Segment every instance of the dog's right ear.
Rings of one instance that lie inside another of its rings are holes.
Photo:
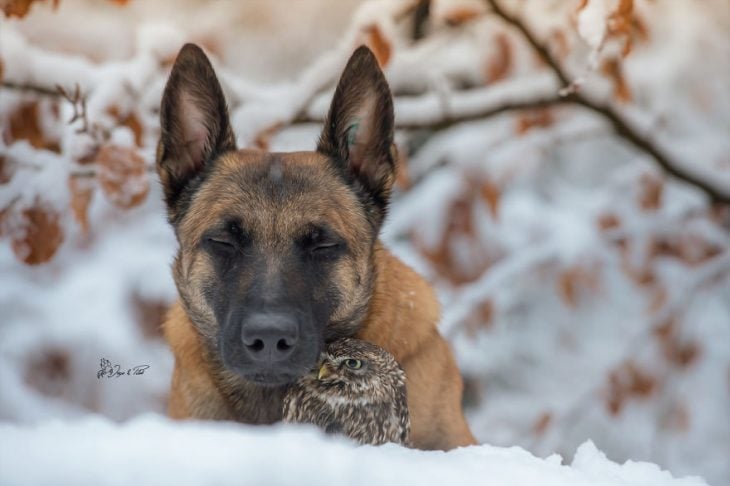
[[[231,129],[228,112],[223,92],[210,62],[200,47],[194,44],[184,44],[176,59],[162,97],[160,117],[161,125],[161,136],[157,153],[157,170],[162,183],[171,221],[177,220],[181,196],[196,180],[200,180],[206,166],[222,153],[235,149],[235,138]]]

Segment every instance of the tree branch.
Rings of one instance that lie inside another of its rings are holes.
[[[570,103],[574,100],[566,97],[555,96],[522,101],[507,101],[501,104],[484,107],[483,110],[456,116],[445,116],[437,120],[421,119],[417,119],[407,122],[400,122],[396,117],[395,124],[395,129],[410,130],[426,129],[434,131],[444,130],[456,125],[467,122],[483,120],[506,112],[539,109],[562,104]],[[313,117],[305,113],[301,113],[293,122],[294,124],[299,123],[323,123],[323,119],[319,117]]]
[[[436,131],[447,129],[455,125],[467,122],[483,120],[506,112],[539,109],[566,103],[571,102],[567,98],[557,96],[552,98],[539,98],[531,100],[521,101],[508,101],[502,104],[488,107],[481,111],[458,116],[447,116],[442,119],[435,122],[431,121],[412,121],[409,123],[398,123],[396,120],[396,128],[407,130],[426,129],[430,129]]]
[[[0,85],[3,89],[9,89],[18,91],[22,91],[31,92],[38,95],[50,97],[61,97],[62,95],[56,88],[52,89],[41,86],[28,84],[21,84],[15,83],[8,81],[3,81]]]
[[[730,204],[730,189],[720,187],[687,171],[674,161],[665,151],[643,135],[622,115],[611,106],[597,103],[570,88],[572,84],[568,76],[559,63],[546,46],[539,41],[529,28],[518,18],[505,11],[498,0],[485,0],[493,12],[505,22],[518,30],[523,37],[538,55],[543,59],[554,74],[560,81],[566,91],[565,100],[582,106],[605,118],[612,126],[617,134],[632,144],[636,148],[653,158],[658,165],[668,174],[679,180],[694,186],[707,194],[713,203]]]

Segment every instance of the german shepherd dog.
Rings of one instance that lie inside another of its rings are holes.
[[[264,425],[282,419],[282,397],[287,385],[314,367],[325,342],[352,335],[379,345],[394,355],[406,372],[413,445],[423,449],[445,449],[476,443],[461,412],[462,381],[450,349],[438,332],[439,307],[431,288],[424,280],[385,249],[378,240],[394,180],[393,109],[390,90],[372,52],[362,46],[350,57],[339,82],[315,152],[275,153],[237,149],[223,93],[210,62],[200,48],[190,43],[181,49],[168,80],[161,103],[161,134],[156,161],[170,220],[180,246],[172,269],[180,298],[164,324],[165,336],[176,358],[168,409],[171,417],[228,420]]]

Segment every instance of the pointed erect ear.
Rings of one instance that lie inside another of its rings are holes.
[[[206,165],[211,163],[221,153],[235,149],[235,139],[231,129],[227,108],[223,93],[211,64],[202,50],[195,44],[187,44],[182,47],[177,57],[163,94],[161,106],[161,135],[157,155],[157,169],[162,183],[171,221],[176,219],[181,196],[202,173]]]
[[[375,57],[367,47],[361,46],[351,56],[339,81],[318,145],[318,151],[330,157],[347,180],[358,193],[367,206],[369,219],[378,227],[384,218],[395,175],[395,162],[392,150],[394,122],[392,98],[388,85]]]

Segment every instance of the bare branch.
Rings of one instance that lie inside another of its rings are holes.
[[[33,93],[41,96],[52,97],[61,97],[62,95],[56,88],[52,89],[41,86],[28,84],[20,84],[8,81],[3,81],[0,85],[4,89],[8,89],[18,91],[24,91]]]
[[[448,116],[435,122],[431,121],[412,121],[409,123],[396,123],[396,128],[407,130],[424,129],[430,129],[436,131],[447,129],[455,125],[467,122],[483,120],[506,112],[541,109],[570,102],[571,100],[561,97],[557,97],[550,98],[539,98],[531,100],[521,101],[509,101],[495,106],[487,107],[482,111],[467,114],[458,116]]]
[[[699,189],[709,196],[710,200],[714,203],[730,204],[730,188],[723,188],[687,171],[674,161],[665,151],[643,135],[621,114],[609,105],[596,103],[580,93],[567,89],[565,100],[582,106],[605,118],[612,126],[617,134],[629,142],[641,151],[652,157],[655,161],[666,173]],[[558,61],[544,44],[540,42],[523,21],[505,11],[498,0],[486,0],[494,13],[504,21],[519,31],[524,38],[533,49],[546,63],[551,70],[560,81],[564,88],[568,88],[572,85],[570,79]]]
[[[501,104],[486,107],[481,111],[476,111],[471,113],[453,116],[445,116],[436,120],[422,120],[415,119],[408,122],[399,122],[397,117],[395,121],[397,129],[408,130],[428,129],[434,131],[440,131],[462,123],[482,120],[507,112],[546,108],[552,106],[574,102],[569,98],[556,96],[551,98],[539,98],[531,100],[519,101],[508,101]],[[313,117],[305,113],[303,113],[292,122],[295,123],[323,123],[322,119],[318,117]]]

